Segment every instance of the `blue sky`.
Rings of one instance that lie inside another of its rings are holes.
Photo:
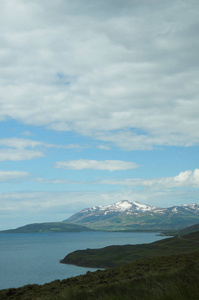
[[[199,117],[198,58],[199,2],[194,0],[187,1],[179,0],[139,0],[123,1],[37,0],[0,0],[0,67],[0,185],[0,229],[12,228],[34,222],[61,221],[83,208],[98,205],[106,205],[126,199],[152,205],[163,207],[199,202]]]

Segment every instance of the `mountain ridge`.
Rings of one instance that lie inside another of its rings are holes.
[[[68,232],[73,232],[90,231],[90,229],[84,226],[83,226],[76,224],[69,223],[63,222],[47,222],[45,223],[38,223],[28,224],[24,226],[19,227],[15,229],[11,229],[5,230],[0,231],[0,233],[45,233],[49,233]]]
[[[157,230],[161,230],[178,229],[196,224],[199,220],[199,205],[195,203],[193,204],[185,204],[177,206],[172,206],[165,208],[158,207],[154,206],[150,206],[136,201],[130,202],[127,200],[123,200],[107,206],[95,206],[90,208],[86,208],[68,218],[63,222],[71,222],[76,224],[80,224],[96,230]]]

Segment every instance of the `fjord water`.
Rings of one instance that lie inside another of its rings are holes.
[[[95,271],[96,269],[78,267],[70,265],[60,264],[59,260],[64,258],[70,252],[81,249],[94,248],[99,248],[111,245],[135,244],[148,243],[165,238],[156,233],[114,232],[81,232],[77,233],[58,233],[52,234],[48,233],[16,234],[0,234],[0,289],[23,286],[27,284],[43,284],[58,279],[63,279],[79,275],[84,274],[88,271]]]

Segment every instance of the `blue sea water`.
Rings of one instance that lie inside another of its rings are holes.
[[[94,248],[99,248],[111,245],[135,244],[148,243],[165,238],[156,233],[114,232],[81,232],[77,233],[60,233],[50,234],[46,233],[18,234],[0,234],[0,289],[23,286],[27,284],[43,284],[58,279],[63,279],[79,275],[84,274],[88,271],[95,271],[96,269],[78,267],[71,265],[60,264],[59,261],[65,257],[70,252],[81,249]]]

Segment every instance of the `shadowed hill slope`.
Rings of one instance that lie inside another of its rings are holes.
[[[15,289],[9,289],[0,291],[0,299],[3,300],[44,300],[103,300],[117,300],[121,299],[126,300],[169,300],[194,300],[199,299],[199,253],[194,253],[190,254],[175,255],[160,257],[140,259],[134,262],[115,269],[110,269],[102,271],[90,272],[84,275],[60,281],[58,280],[41,286],[37,285],[28,285],[24,287]]]
[[[164,255],[168,256],[172,254],[177,254],[190,253],[194,251],[199,251],[199,231],[191,233],[187,235],[174,237],[165,239],[148,244],[128,245],[119,246],[117,245],[109,246],[104,248],[98,249],[77,250],[67,255],[64,259],[60,261],[61,263],[70,264],[86,267],[104,268],[108,268],[117,267],[144,257],[154,257]]]
[[[193,225],[183,229],[178,232],[178,235],[184,235],[194,232],[199,231],[199,223],[194,225]]]

